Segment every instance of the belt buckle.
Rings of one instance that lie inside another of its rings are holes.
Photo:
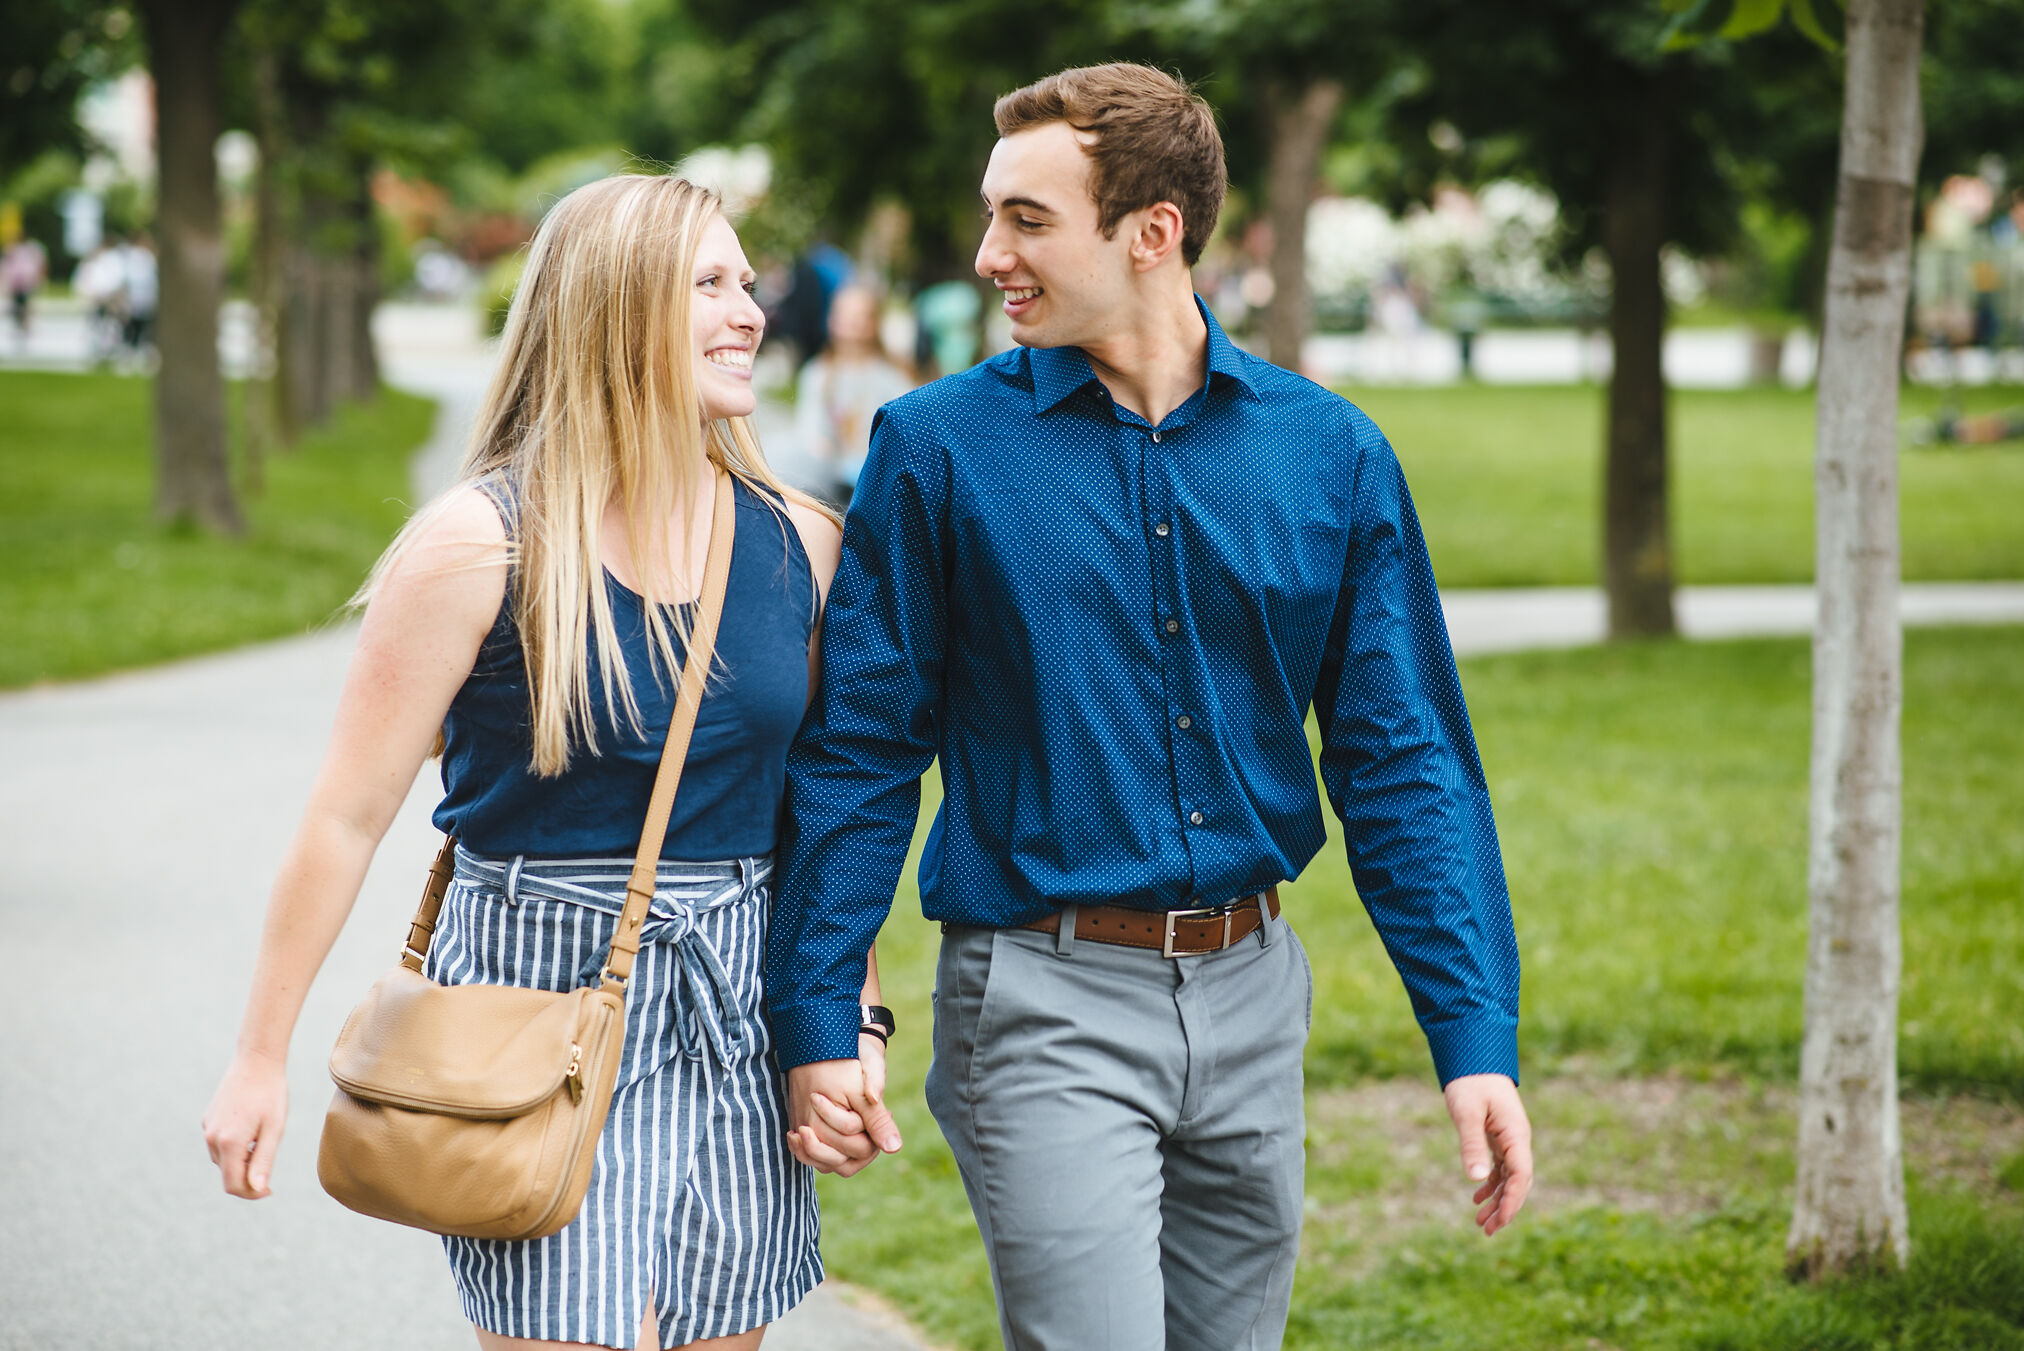
[[[1234,910],[1234,904],[1219,905],[1166,911],[1163,939],[1161,951],[1164,958],[1173,959],[1179,956],[1206,955],[1205,953],[1176,953],[1174,949],[1175,927],[1177,919],[1208,917],[1220,914],[1223,919],[1223,939],[1220,950],[1225,949],[1230,945]]]

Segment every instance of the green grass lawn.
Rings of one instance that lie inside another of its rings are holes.
[[[269,458],[265,494],[244,500],[249,534],[237,542],[166,530],[153,520],[149,381],[111,376],[0,372],[0,634],[0,688],[95,674],[302,631],[330,617],[345,601],[410,510],[407,462],[430,430],[433,404],[389,389],[371,406],[345,409],[328,428],[305,438],[298,450]]]
[[[1443,389],[1347,389],[1388,435],[1404,464],[1443,586],[1575,585],[1595,581],[1600,528],[1598,510],[1604,392],[1594,387],[1474,387]],[[1673,397],[1673,522],[1676,568],[1681,581],[1699,584],[1808,581],[1813,571],[1813,393],[1767,389],[1730,392],[1676,392]],[[1900,458],[1904,575],[1911,580],[2017,579],[2024,570],[2024,443],[1999,447],[1906,449]],[[1966,412],[2024,405],[2024,387],[1988,387],[1957,392]],[[1903,394],[1903,416],[1929,415],[1942,396],[1934,389],[1907,387]]]
[[[2024,628],[1911,632],[1906,644],[1903,1045],[1917,1269],[1885,1288],[1819,1292],[1786,1286],[1779,1272],[1789,1193],[1804,950],[1808,656],[1803,640],[1641,645],[1472,660],[1462,669],[1500,822],[1526,973],[1521,1040],[1546,1179],[1535,1211],[1491,1244],[1471,1237],[1450,1136],[1403,992],[1355,898],[1337,834],[1287,894],[1291,914],[1316,959],[1318,994],[1309,1058],[1310,1210],[1291,1346],[1592,1347],[2024,1347],[2024,872]],[[901,1018],[892,1094],[909,1147],[856,1181],[824,1180],[825,1249],[838,1276],[878,1289],[953,1346],[997,1345],[988,1276],[953,1164],[922,1104],[936,930],[919,919],[911,870],[879,949],[889,998]]]

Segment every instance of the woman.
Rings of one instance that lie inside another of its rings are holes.
[[[828,318],[828,347],[802,368],[797,391],[797,432],[808,451],[825,466],[833,499],[847,506],[868,454],[873,416],[881,406],[914,388],[908,374],[887,356],[880,339],[878,296],[864,286],[846,285],[832,298]]]
[[[735,546],[716,658],[682,778],[627,1005],[627,1048],[583,1211],[560,1233],[529,1242],[445,1238],[454,1276],[483,1348],[559,1342],[647,1348],[700,1343],[747,1349],[822,1277],[811,1172],[792,1157],[758,983],[786,748],[809,697],[817,616],[841,549],[835,516],[774,478],[751,433],[752,359],[765,322],[749,292],[754,276],[714,194],[676,178],[624,174],[580,188],[553,207],[538,232],[458,484],[405,528],[360,593],[368,603],[326,760],[273,892],[238,1051],[205,1117],[206,1138],[229,1193],[265,1197],[286,1112],[285,1050],[307,989],[349,912],[374,850],[440,732],[445,793],[435,821],[460,841],[456,874],[427,961],[433,979],[567,989],[595,978],[609,945],[671,715],[679,658],[708,548],[715,464],[736,479]],[[862,1038],[867,1092],[883,1092],[883,1044]],[[875,962],[864,999],[878,1003]]]

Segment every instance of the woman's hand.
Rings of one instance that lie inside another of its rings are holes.
[[[865,1098],[871,1103],[883,1111],[887,1077],[887,1043],[873,1034],[859,1033],[859,1061],[864,1077]],[[897,1138],[896,1128],[893,1138]]]
[[[849,1177],[875,1160],[881,1152],[897,1152],[903,1142],[884,1101],[886,1072],[885,1045],[870,1034],[861,1034],[858,1059],[817,1062],[790,1070],[787,1089],[790,1128],[786,1142],[796,1159],[820,1171]]]
[[[286,1120],[288,1092],[284,1065],[272,1059],[242,1052],[231,1063],[203,1118],[203,1130],[210,1156],[221,1172],[224,1188],[229,1194],[246,1199],[261,1199],[271,1194],[271,1174]]]

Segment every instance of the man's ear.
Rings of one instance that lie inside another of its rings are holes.
[[[1173,202],[1163,201],[1133,213],[1131,218],[1133,230],[1130,252],[1134,270],[1144,272],[1154,270],[1179,252],[1183,240],[1184,222],[1179,208]]]

